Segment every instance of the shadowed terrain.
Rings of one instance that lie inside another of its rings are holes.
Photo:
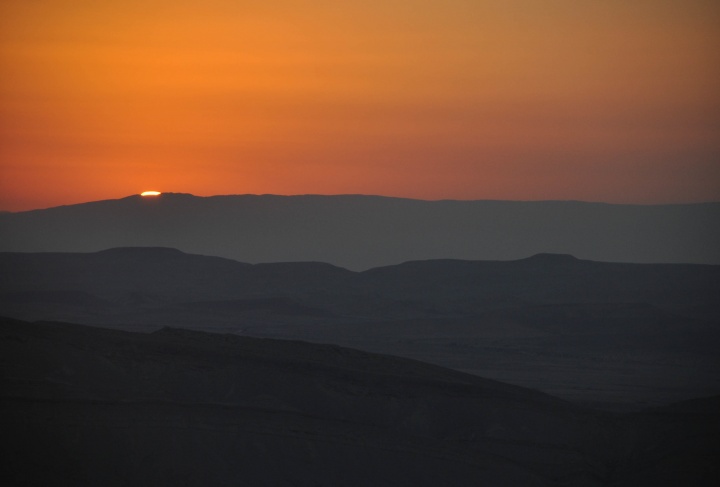
[[[321,263],[284,263],[251,265],[221,258],[192,255],[168,248],[120,248],[94,253],[0,253],[0,314],[18,319],[67,321],[121,329],[151,331],[167,326],[261,337],[296,339],[347,346],[373,352],[408,357],[539,390],[582,403],[618,410],[631,410],[720,393],[720,326],[720,267],[708,265],[602,263],[577,259],[568,255],[541,254],[516,261],[420,261],[356,272]]]
[[[358,195],[316,196],[239,195],[204,197],[167,193],[155,198],[129,197],[33,211],[0,214],[0,251],[45,252],[89,252],[124,246],[170,246],[191,253],[219,256],[249,262],[323,261],[357,271],[406,261],[446,258],[473,260],[513,260],[539,253],[571,254],[579,258],[609,262],[684,263],[720,264],[720,203],[673,205],[618,205],[565,201],[527,202],[499,201],[430,201]]]
[[[708,399],[627,415],[595,413],[541,393],[410,360],[366,353],[335,346],[214,334],[165,328],[148,335],[59,323],[30,323],[4,319],[0,325],[0,356],[2,360],[2,478],[7,485],[324,485],[377,485],[598,486],[679,485],[713,485],[717,478],[718,400]]]

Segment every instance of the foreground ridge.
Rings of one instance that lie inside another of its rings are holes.
[[[566,484],[607,485],[671,485],[682,477],[706,485],[718,478],[708,476],[712,442],[718,432],[717,415],[688,416],[685,407],[623,416],[596,413],[540,393],[417,362],[332,346],[165,329],[148,335],[57,323],[31,323],[3,320],[0,346],[9,366],[2,385],[3,454],[12,461],[6,463],[4,477],[34,485],[63,482],[92,485],[114,481],[171,486],[182,478],[186,485],[222,485],[240,478],[251,484],[277,484],[293,478],[293,485],[369,485],[381,478],[396,484],[435,485],[444,480],[459,485],[525,485],[550,486]]]

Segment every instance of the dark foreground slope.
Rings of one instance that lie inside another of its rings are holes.
[[[482,201],[429,201],[357,195],[309,196],[243,195],[206,197],[168,193],[155,198],[130,197],[19,213],[0,214],[0,251],[34,252],[39,251],[88,252],[123,246],[166,246],[198,254],[219,256],[249,262],[323,261],[356,271],[411,260],[448,258],[482,260],[512,260],[543,252],[572,254],[579,258],[610,262],[679,263],[720,264],[720,203],[680,205],[615,205],[566,201],[544,202]]]
[[[0,315],[27,320],[54,320],[146,331],[169,326],[254,336],[331,343],[369,351],[413,358],[544,391],[568,399],[616,408],[640,408],[720,393],[720,266],[668,264],[624,264],[587,261],[568,256],[544,254],[516,261],[417,261],[357,273],[322,263],[284,263],[249,265],[226,259],[193,255],[167,248],[122,248],[87,254],[43,253],[0,253]]]
[[[717,410],[700,404],[624,417],[595,414],[543,394],[417,362],[330,346],[166,329],[147,335],[54,323],[36,324],[6,320],[1,324],[2,390],[2,477],[6,485],[341,485],[436,486],[675,485],[679,482],[710,486],[717,477],[711,446],[718,434]]]
[[[166,329],[147,335],[55,324],[12,323],[3,324],[3,455],[8,472],[3,477],[44,485],[66,483],[101,485],[116,482],[129,485],[393,485],[478,485],[553,485],[553,479],[593,479],[596,467],[586,464],[583,432],[598,432],[592,417],[548,396],[419,363],[333,347]]]

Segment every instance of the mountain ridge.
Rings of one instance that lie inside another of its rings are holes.
[[[587,205],[612,206],[651,207],[686,206],[720,205],[720,201],[709,201],[666,203],[620,203],[600,201],[546,199],[548,200],[514,200],[492,199],[458,199],[450,198],[428,199],[372,194],[351,193],[341,194],[319,194],[313,193],[301,194],[247,193],[211,195],[206,196],[177,192],[163,192],[159,195],[143,197],[139,194],[133,194],[116,198],[70,203],[47,207],[13,211],[9,210],[0,210],[0,214],[20,214],[34,212],[39,212],[63,208],[127,201],[135,201],[170,198],[188,200],[215,200],[237,198],[269,198],[284,199],[301,198],[328,199],[345,198],[389,200],[434,203],[473,203],[477,202],[492,203],[516,203],[520,204],[533,203],[565,203]]]
[[[358,272],[327,264],[310,262],[249,264],[223,258],[189,254],[174,250],[133,248],[90,253],[0,253],[0,315],[32,321],[66,321],[104,327],[148,331],[166,326],[270,338],[296,339],[349,346],[363,350],[413,358],[587,402],[626,403],[633,407],[687,399],[720,390],[720,363],[715,355],[720,342],[720,266],[692,264],[633,264],[597,262],[547,254],[514,261],[417,260]]]
[[[124,198],[0,215],[0,251],[39,252],[89,252],[115,247],[174,247],[189,253],[224,257],[247,263],[302,261],[326,262],[349,269],[361,270],[408,261],[435,259],[491,260],[515,260],[541,253],[572,254],[579,258],[609,262],[720,264],[720,202],[672,205],[627,205],[564,201],[531,202],[480,200],[428,200],[358,195],[316,195],[294,196],[262,195],[231,195],[204,197],[171,193],[153,197],[129,196]]]

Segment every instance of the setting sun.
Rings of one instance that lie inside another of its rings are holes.
[[[574,200],[649,204],[715,201],[720,197],[720,63],[718,58],[720,2],[706,0],[606,1],[470,0],[307,2],[280,0],[274,2],[131,0],[119,2],[1,0],[0,15],[0,211],[18,211],[126,196],[146,185],[159,183],[175,192],[206,196],[222,194],[370,194],[425,199]]]
[[[150,196],[157,196],[161,195],[161,192],[155,191],[145,191],[141,193],[141,196],[145,197]]]

